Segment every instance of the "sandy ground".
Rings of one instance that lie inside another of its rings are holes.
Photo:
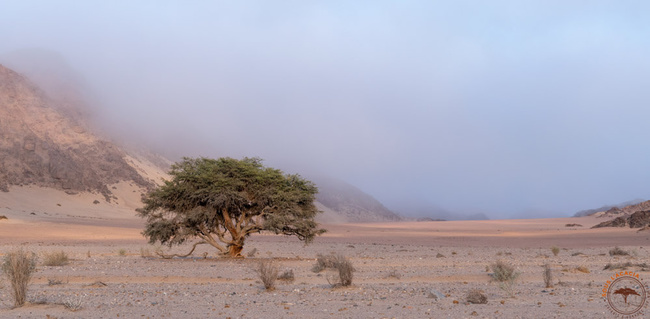
[[[255,257],[235,260],[216,257],[215,250],[200,246],[193,258],[161,259],[148,256],[157,248],[147,244],[140,234],[143,224],[127,206],[87,205],[83,210],[74,203],[91,201],[93,197],[69,196],[70,203],[43,195],[29,206],[0,193],[0,213],[10,219],[0,221],[0,254],[19,248],[34,252],[41,257],[46,253],[64,251],[72,258],[69,265],[52,267],[39,264],[28,293],[29,305],[13,309],[8,280],[0,280],[0,318],[261,318],[614,318],[600,296],[604,284],[616,271],[602,269],[609,263],[650,263],[650,234],[628,229],[588,229],[602,219],[592,217],[549,219],[441,222],[413,222],[366,224],[323,225],[329,231],[307,247],[293,238],[264,234],[252,236],[247,242],[244,254],[256,249]],[[333,274],[311,272],[317,254],[340,253],[350,258],[356,270],[351,288],[332,288],[326,279]],[[273,259],[282,271],[293,269],[295,282],[278,282],[276,291],[266,292],[253,269],[261,259]],[[491,281],[489,266],[499,259],[514,264],[521,275],[510,291]],[[488,304],[467,304],[466,295],[472,289],[481,289],[488,298]],[[544,288],[541,265],[551,264],[555,278],[555,288]],[[630,252],[630,256],[610,256],[607,252],[616,245]],[[650,272],[632,267],[646,283],[650,282]],[[70,311],[63,304],[81,306],[80,310]],[[550,250],[553,245],[562,248],[556,257]],[[173,249],[178,253],[188,250],[189,246]],[[565,227],[569,223],[578,223],[583,227]],[[589,273],[577,271],[580,266],[585,266]]]

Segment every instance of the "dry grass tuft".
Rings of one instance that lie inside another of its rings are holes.
[[[328,281],[333,287],[342,286],[348,286],[352,285],[353,273],[355,270],[350,260],[344,256],[340,254],[334,256],[334,265],[333,269],[337,270],[338,274],[338,280],[332,280],[328,279]]]
[[[318,273],[326,269],[330,269],[335,268],[336,258],[336,256],[331,254],[329,255],[318,254],[317,256],[316,263],[312,268],[312,272]]]
[[[29,253],[22,250],[17,250],[8,253],[3,257],[2,269],[11,284],[12,289],[11,293],[14,298],[14,307],[20,307],[25,304],[28,285],[36,268],[36,255],[33,253]]]
[[[149,248],[141,247],[140,250],[140,254],[142,258],[152,258],[153,256]]]
[[[4,215],[0,215],[0,220],[7,219],[9,219]]]
[[[610,256],[627,256],[631,254],[629,252],[622,249],[617,246],[616,247],[610,250],[609,253]]]
[[[519,274],[514,266],[499,259],[496,263],[490,266],[493,272],[491,276],[494,281],[501,282],[515,281],[518,278]]]
[[[43,265],[48,266],[63,266],[69,264],[69,258],[67,254],[63,251],[58,251],[60,252],[45,253],[43,257]]]
[[[386,278],[388,278],[401,279],[401,275],[396,269],[392,269],[386,276]]]
[[[554,256],[558,256],[559,252],[560,252],[560,248],[556,246],[552,246],[554,247],[551,247],[551,250]]]
[[[590,273],[590,270],[586,267],[581,265],[581,266],[576,267],[575,270],[579,272],[586,273]]]
[[[312,272],[320,272],[326,269],[331,269],[337,272],[337,278],[327,278],[329,283],[334,287],[341,286],[347,286],[351,285],[353,277],[353,273],[355,270],[350,260],[341,254],[336,254],[326,255],[318,254],[316,264],[312,268]]]
[[[472,289],[474,290],[469,291],[467,295],[466,296],[466,300],[468,303],[477,304],[487,304],[488,300],[487,296],[484,294],[482,290],[476,289]]]
[[[283,273],[279,275],[277,279],[286,282],[291,282],[295,281],[295,277],[294,273],[292,269],[290,269],[283,272]]]
[[[544,267],[543,277],[545,285],[545,288],[553,288],[553,274],[552,269],[549,264],[546,264],[542,267]]]
[[[506,292],[511,297],[515,297],[515,289],[514,291],[516,281],[520,274],[513,265],[507,263],[499,259],[496,263],[491,265],[492,272],[491,276],[493,280],[499,282],[499,288]]]
[[[256,256],[254,255],[256,255],[258,251],[257,248],[254,248],[247,253],[247,257],[252,258]]]
[[[259,262],[256,269],[255,269],[259,276],[264,286],[267,291],[271,291],[275,289],[275,282],[278,277],[279,270],[277,266],[273,260],[264,259]]]

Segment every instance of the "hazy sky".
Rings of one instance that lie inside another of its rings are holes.
[[[117,127],[122,136],[142,140],[172,156],[258,156],[288,172],[320,172],[346,180],[379,199],[390,208],[403,212],[407,202],[413,207],[430,205],[461,213],[485,213],[491,217],[572,215],[577,210],[639,198],[650,199],[650,133],[650,1],[129,1],[48,1],[0,0],[0,57],[22,49],[48,50],[62,55],[103,103],[97,114],[105,126]]]

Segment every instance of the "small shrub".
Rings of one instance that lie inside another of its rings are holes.
[[[153,257],[153,255],[149,249],[150,248],[146,248],[142,247],[140,249],[140,254],[142,258],[148,258]]]
[[[616,247],[610,250],[609,253],[610,256],[627,256],[631,254],[629,252],[622,249],[617,246]]]
[[[48,286],[60,285],[64,283],[60,280],[54,279],[48,279]]]
[[[543,277],[545,285],[545,288],[553,288],[553,276],[552,269],[549,264],[546,264],[542,267],[544,267]]]
[[[48,266],[63,266],[69,264],[69,258],[67,254],[63,251],[58,251],[60,252],[45,253],[43,257],[43,265]]]
[[[468,303],[477,304],[487,304],[488,300],[487,296],[481,290],[477,289],[472,289],[474,290],[469,291],[467,295],[466,296],[466,300]]]
[[[275,289],[275,282],[278,277],[278,268],[276,264],[271,260],[264,259],[259,262],[256,270],[266,290],[270,291]]]
[[[326,269],[330,269],[335,268],[336,259],[336,255],[326,255],[318,254],[317,256],[316,263],[312,268],[312,272],[318,273]]]
[[[390,278],[399,279],[401,278],[401,274],[395,269],[393,269],[387,274],[386,278]]]
[[[570,224],[565,224],[565,227],[582,227],[582,225],[580,224],[572,223],[568,223]]]
[[[14,306],[19,307],[25,304],[28,285],[36,268],[36,255],[33,253],[29,253],[22,250],[16,250],[8,253],[3,257],[2,270],[9,280],[12,288],[11,292],[14,299]]]
[[[558,256],[559,252],[560,252],[560,248],[556,246],[552,246],[554,247],[551,247],[551,250],[554,256]]]
[[[515,296],[514,289],[516,281],[520,274],[514,266],[500,260],[499,260],[494,264],[490,266],[493,272],[491,275],[493,280],[499,282],[499,288],[505,291],[511,297]]]
[[[125,249],[119,249],[118,251],[118,255],[121,256],[126,256],[126,252],[127,253]]]
[[[350,260],[344,256],[340,254],[334,256],[334,268],[338,273],[338,280],[331,280],[333,281],[328,280],[333,287],[340,286],[348,286],[352,285],[353,273],[355,270]]]
[[[0,220],[7,219],[9,219],[4,215],[0,215]]]
[[[254,248],[247,253],[247,257],[252,258],[256,255],[257,251],[257,248]]]
[[[578,266],[580,267],[576,267],[575,270],[579,272],[586,273],[590,273],[590,271],[587,267],[583,266]]]
[[[286,271],[279,275],[277,279],[280,280],[287,282],[292,282],[295,280],[295,276],[293,270],[291,269],[287,270]]]
[[[441,254],[442,253],[437,253],[436,258],[445,258],[445,255]]]
[[[493,280],[500,282],[514,281],[518,278],[519,274],[516,270],[514,266],[505,262],[499,259],[496,263],[490,266],[493,272],[491,275]]]

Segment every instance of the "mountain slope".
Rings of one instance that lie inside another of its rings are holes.
[[[99,192],[109,201],[111,197],[111,190],[106,186],[123,181],[130,181],[144,188],[153,186],[153,181],[145,177],[127,162],[127,153],[117,146],[90,133],[84,123],[67,116],[57,108],[56,102],[50,99],[38,88],[23,76],[5,67],[0,64],[0,138],[0,190],[8,191],[10,185],[34,185],[65,190],[70,193],[79,192]]]
[[[350,184],[340,180],[320,176],[312,179],[317,185],[319,192],[316,197],[318,201],[330,211],[325,210],[324,217],[333,221],[346,222],[367,222],[396,221],[401,220],[400,216],[394,213],[385,207],[373,197]]]

